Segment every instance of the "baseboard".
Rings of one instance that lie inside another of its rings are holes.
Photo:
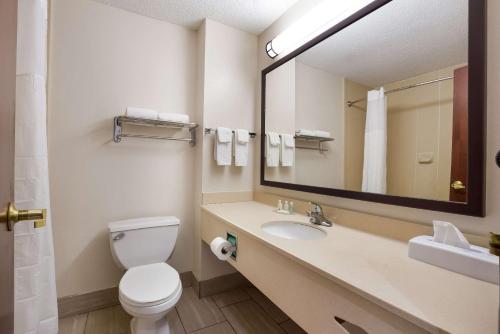
[[[183,288],[191,287],[194,286],[197,281],[193,273],[194,272],[188,271],[190,272],[186,272],[180,273],[180,277],[182,284]]]
[[[112,306],[119,304],[118,295],[118,288],[116,287],[106,289],[83,294],[64,297],[58,299],[58,308],[59,318],[62,318],[74,315],[91,312],[95,310]]]
[[[212,295],[236,288],[242,286],[251,286],[251,283],[239,272],[233,273],[221,276],[211,279],[203,281],[198,282],[195,277],[194,288],[200,298]]]
[[[74,315],[86,313],[96,310],[117,305],[119,304],[118,293],[118,288],[116,287],[106,289],[83,294],[75,295],[64,297],[58,299],[58,310],[59,318],[62,318]],[[192,272],[179,273],[183,288],[191,287],[195,284],[196,280]]]

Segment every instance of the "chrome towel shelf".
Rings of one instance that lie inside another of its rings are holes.
[[[204,130],[204,134],[214,134],[216,133],[216,129],[212,128],[205,128]],[[256,137],[256,133],[254,132],[249,132],[249,136],[252,138],[255,138]],[[233,135],[235,133],[234,130],[232,131]]]
[[[295,147],[301,149],[318,150],[320,153],[329,151],[328,150],[328,149],[323,148],[322,142],[334,141],[334,138],[326,137],[311,136],[299,135],[297,134],[293,137],[297,140],[311,141],[315,141],[319,144],[318,145],[317,147],[297,146]]]
[[[121,141],[121,138],[126,137],[140,138],[182,141],[189,142],[193,147],[196,143],[196,129],[199,125],[195,123],[183,123],[148,119],[136,118],[125,116],[118,116],[114,118],[114,123],[113,140],[117,143]],[[189,137],[181,137],[163,136],[147,135],[128,133],[123,133],[123,125],[127,124],[135,126],[160,127],[175,129],[185,129],[189,131]]]

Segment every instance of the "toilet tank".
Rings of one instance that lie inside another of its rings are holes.
[[[164,217],[157,217],[141,218],[112,222],[108,224],[110,245],[112,254],[114,259],[119,266],[125,269],[141,265],[164,262],[170,258],[176,243],[180,221],[177,217],[169,216]]]

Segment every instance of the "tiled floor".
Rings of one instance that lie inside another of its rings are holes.
[[[199,299],[192,288],[186,288],[175,309],[168,313],[170,321],[172,334],[186,334],[190,333],[199,334],[275,334],[305,334],[303,330],[290,319],[285,314],[257,289],[252,287],[246,287],[233,290],[209,297]],[[59,319],[59,334],[119,334],[130,333],[130,316],[124,312],[120,305],[109,308],[103,309],[80,315]]]

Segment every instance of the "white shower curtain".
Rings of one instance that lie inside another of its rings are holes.
[[[57,333],[58,328],[52,232],[50,216],[47,147],[46,112],[46,81],[47,43],[47,0],[18,0],[18,29],[15,134],[15,203],[20,209],[47,208],[49,212],[46,227],[34,229],[33,222],[22,222],[15,225],[14,237],[15,297],[14,315],[15,319],[14,328],[16,334],[38,333],[42,334]]]
[[[362,191],[366,192],[386,194],[386,175],[387,165],[386,161],[387,149],[387,103],[383,87],[378,90],[373,90],[368,92],[367,101],[367,106],[365,130],[363,176]]]

